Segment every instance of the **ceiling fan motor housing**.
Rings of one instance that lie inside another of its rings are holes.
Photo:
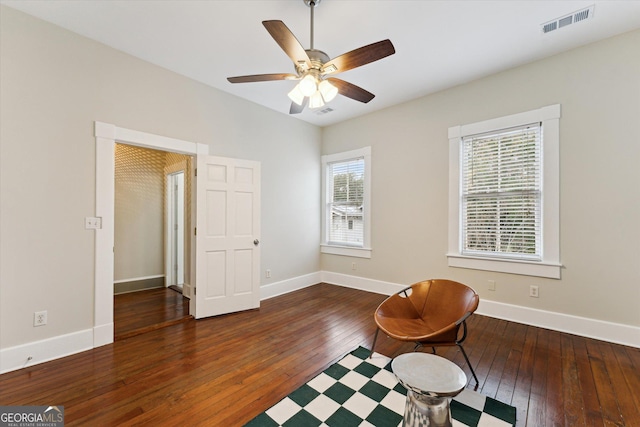
[[[308,69],[306,63],[295,64],[295,67],[298,74],[301,75],[308,71],[311,72],[315,71],[318,76],[320,75],[320,72],[324,64],[330,60],[330,58],[325,52],[318,50],[312,49],[305,50],[310,61],[311,67]]]

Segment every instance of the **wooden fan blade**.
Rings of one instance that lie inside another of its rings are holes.
[[[297,66],[306,65],[306,69],[311,67],[310,60],[305,50],[294,35],[282,21],[276,20],[262,21],[264,26],[278,44]]]
[[[329,74],[343,72],[373,62],[391,55],[395,53],[395,48],[389,39],[370,44],[341,55],[325,63],[322,68],[322,74]]]
[[[308,97],[305,97],[301,105],[296,104],[298,103],[292,102],[291,104],[289,114],[298,114],[302,112],[307,105],[308,103]]]
[[[340,79],[336,78],[329,78],[325,80],[327,80],[336,87],[341,95],[345,96],[358,101],[365,103],[367,103],[373,99],[375,95],[355,85]]]
[[[240,83],[257,82],[266,81],[289,80],[294,80],[298,79],[298,76],[294,74],[284,73],[275,73],[273,74],[268,74],[252,75],[232,77],[226,79],[231,83]]]

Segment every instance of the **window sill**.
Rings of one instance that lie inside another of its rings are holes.
[[[447,254],[449,267],[462,268],[508,273],[521,275],[559,279],[561,271],[562,265],[558,263],[499,259],[491,259],[467,256],[456,254]]]
[[[362,258],[366,258],[370,259],[372,250],[371,248],[359,248],[355,247],[341,246],[330,245],[322,244],[320,250],[321,248],[321,253],[331,254],[344,256],[348,256]]]

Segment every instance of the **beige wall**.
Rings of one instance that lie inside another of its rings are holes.
[[[155,150],[121,144],[115,144],[114,243],[114,280],[118,282],[135,280],[151,276],[165,276],[165,244],[167,199],[166,175],[183,167],[185,174],[185,231],[190,230],[191,196],[191,156]],[[187,231],[184,244],[186,248],[190,248],[190,235]],[[185,282],[189,283],[189,267],[185,271]],[[185,265],[189,266],[189,253],[185,253]]]
[[[0,7],[0,349],[93,328],[94,298],[94,231],[84,230],[84,217],[95,215],[95,142],[92,123],[96,120],[126,128],[209,145],[211,154],[260,161],[262,173],[262,270],[271,269],[272,278],[263,280],[262,285],[319,271],[319,206],[321,129],[237,98],[122,53],[4,6]],[[48,326],[33,328],[33,312],[48,310]]]
[[[372,145],[372,239],[373,255],[370,260],[357,260],[357,275],[395,283],[409,284],[424,278],[444,277],[460,280],[476,288],[482,299],[636,326],[640,325],[640,98],[640,31],[635,31],[457,87],[324,129],[323,155]],[[529,110],[556,103],[563,107],[560,124],[561,241],[562,280],[555,280],[452,268],[447,267],[448,173],[448,128]],[[323,254],[320,259],[323,270],[353,275],[350,258]],[[531,284],[539,285],[540,298],[536,299],[527,296]],[[488,279],[497,281],[496,291],[488,291]]]
[[[151,276],[164,275],[164,219],[165,201],[164,170],[166,162],[166,153],[159,151],[117,144],[115,150],[115,176],[114,249],[114,281],[129,280]]]

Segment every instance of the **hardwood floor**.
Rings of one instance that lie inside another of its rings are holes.
[[[141,291],[114,295],[114,334],[115,340],[126,339],[144,333],[190,320],[188,305],[189,300],[180,293],[164,287]]]
[[[117,341],[109,345],[0,376],[0,405],[64,405],[66,426],[166,425],[241,426],[358,346],[370,347],[375,329],[372,313],[385,296],[326,284],[320,284],[306,289],[263,301],[260,309],[202,320],[192,320]],[[622,346],[482,316],[474,315],[469,320],[469,335],[465,347],[480,381],[479,392],[516,406],[519,426],[640,426],[640,349]],[[376,351],[392,357],[412,349],[412,345],[379,336]],[[437,353],[459,364],[471,378],[462,356],[456,348],[442,348]]]

